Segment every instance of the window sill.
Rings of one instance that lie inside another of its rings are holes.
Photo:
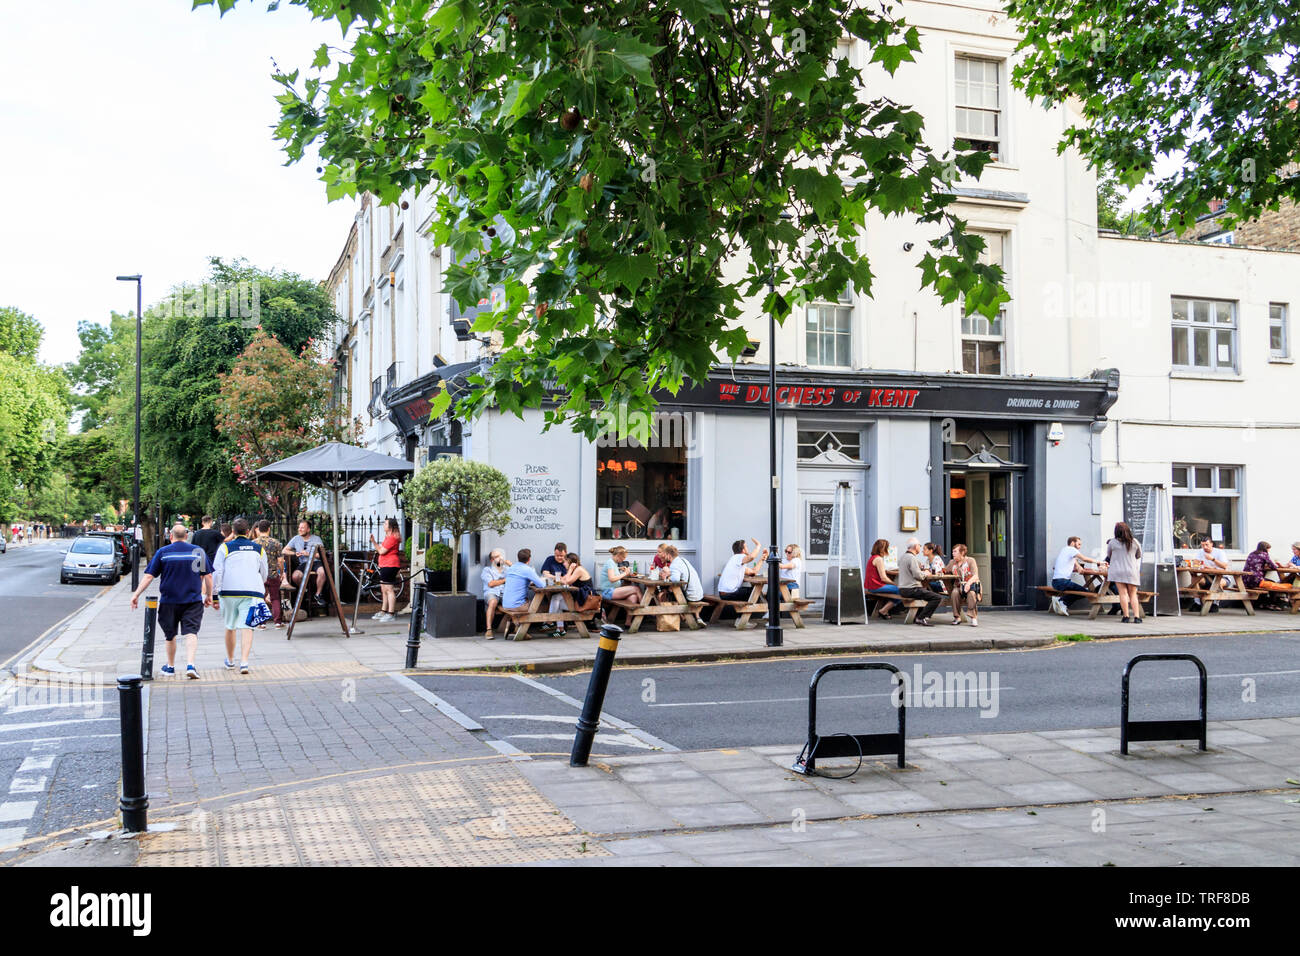
[[[1291,365],[1295,364],[1295,359],[1290,357],[1270,357],[1269,364]]]
[[[1245,377],[1239,373],[1205,372],[1186,370],[1175,370],[1170,373],[1170,379],[1195,380],[1206,381],[1245,382]]]

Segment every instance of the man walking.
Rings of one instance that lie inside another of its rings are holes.
[[[217,549],[222,542],[223,537],[219,531],[213,528],[214,518],[209,515],[203,515],[201,521],[201,529],[193,533],[191,543],[204,551],[207,559],[207,567],[209,571],[213,568]]]
[[[213,585],[219,595],[225,630],[226,657],[224,664],[227,669],[233,669],[237,631],[243,632],[239,670],[242,675],[249,672],[249,662],[254,630],[246,623],[250,606],[263,598],[268,571],[267,557],[261,546],[247,538],[249,524],[245,518],[236,518],[232,526],[233,537],[218,548],[213,570]]]
[[[160,668],[163,675],[175,675],[176,635],[179,630],[186,640],[187,679],[200,679],[195,664],[197,638],[204,606],[211,604],[213,582],[206,556],[202,549],[186,542],[188,532],[184,525],[177,523],[170,531],[171,543],[157,550],[149,563],[137,589],[130,598],[131,610],[138,608],[138,599],[156,577],[161,579],[157,621],[164,632],[168,663]]]
[[[929,619],[941,601],[941,597],[926,586],[930,574],[919,557],[921,545],[918,539],[914,537],[908,540],[906,553],[900,558],[898,584],[900,596],[907,598],[924,601],[926,606],[918,610],[915,623],[924,626],[933,626]]]

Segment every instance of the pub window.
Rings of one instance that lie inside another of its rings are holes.
[[[1177,546],[1183,548],[1197,548],[1206,537],[1228,550],[1240,548],[1238,537],[1240,502],[1240,468],[1236,466],[1189,464],[1172,465],[1173,532]]]
[[[1269,337],[1270,349],[1270,360],[1286,360],[1290,358],[1288,312],[1286,304],[1278,303],[1271,303],[1270,308]]]
[[[807,307],[806,334],[806,359],[809,366],[827,366],[852,367],[852,292],[847,287],[835,302],[814,302]]]
[[[1183,298],[1173,298],[1171,319],[1172,331],[1172,366],[1177,369],[1224,373],[1234,373],[1237,363],[1237,327],[1235,303],[1231,301]]]
[[[653,427],[621,439],[609,432],[598,440],[596,474],[597,537],[603,539],[619,538],[650,539],[683,539],[688,535],[687,494],[688,475],[687,454],[691,441],[689,417],[682,413],[658,413],[653,416]]]
[[[1005,354],[1007,310],[1003,307],[993,319],[978,313],[964,315],[962,321],[962,370],[967,374],[1000,375],[1005,371]],[[984,238],[985,246],[980,255],[981,262],[1002,267],[1004,286],[1010,294],[1011,281],[1006,262],[1006,233],[972,230],[972,234]]]
[[[808,461],[816,459],[828,453],[836,452],[856,461],[861,461],[861,432],[854,431],[801,430],[797,433],[799,461]]]
[[[955,125],[956,139],[968,143],[969,148],[989,152],[994,161],[1000,160],[1002,151],[1003,118],[1001,106],[1001,87],[1002,61],[958,55],[954,63],[956,119]]]

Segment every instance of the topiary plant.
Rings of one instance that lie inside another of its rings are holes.
[[[501,535],[509,524],[511,502],[509,481],[503,473],[487,464],[460,458],[446,458],[433,461],[417,472],[404,486],[403,497],[407,514],[431,528],[448,531],[451,538],[452,595],[458,593],[458,572],[460,543],[464,535],[491,529]],[[427,562],[436,570],[431,555]]]

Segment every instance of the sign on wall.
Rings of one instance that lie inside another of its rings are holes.
[[[526,464],[521,465],[522,473],[515,473],[511,483],[511,494],[512,502],[510,531],[536,531],[559,532],[565,530],[561,508],[564,492],[562,479],[552,474],[549,464]]]

